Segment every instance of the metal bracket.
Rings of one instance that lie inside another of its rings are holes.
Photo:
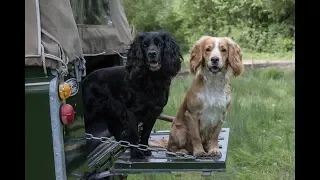
[[[65,158],[64,147],[63,132],[59,114],[59,110],[61,103],[57,93],[57,89],[59,81],[57,77],[54,77],[50,82],[49,99],[50,97],[50,114],[52,131],[53,145],[54,158],[55,166],[55,171],[56,179],[59,180],[65,180],[67,179],[66,175]]]
[[[83,76],[84,78],[86,75],[86,65],[85,67],[86,62],[84,58],[80,58],[74,61],[74,68],[73,68],[75,73],[76,74],[74,74],[77,80],[77,82],[81,82]]]
[[[79,69],[81,72],[81,76],[84,77],[86,76],[86,68],[85,63],[86,65],[86,60],[83,58],[81,58],[80,65],[79,64]]]
[[[206,177],[211,176],[211,173],[213,172],[209,171],[203,171],[201,175],[202,176]]]

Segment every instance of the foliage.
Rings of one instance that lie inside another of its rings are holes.
[[[132,0],[123,0],[129,23],[138,31],[147,31],[165,29],[172,33],[176,38],[184,50],[188,50],[193,42],[202,35],[225,36],[231,37],[243,47],[259,52],[282,52],[294,50],[295,4],[295,0],[229,0],[227,1],[221,0]]]
[[[277,80],[283,77],[284,76],[284,72],[279,70],[280,69],[274,68],[270,68],[268,69],[267,69],[261,72],[260,75],[261,79],[266,80]]]

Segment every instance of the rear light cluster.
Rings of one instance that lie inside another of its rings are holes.
[[[73,107],[69,104],[64,103],[64,104],[61,105],[60,110],[60,114],[61,120],[63,124],[67,125],[72,123],[74,119],[74,116],[75,112]],[[72,91],[71,87],[68,83],[64,82],[61,82],[59,85],[59,95],[60,99],[64,100],[71,96]]]
[[[66,124],[70,124],[72,123],[74,119],[74,115],[75,113],[73,107],[69,104],[63,104],[60,109],[60,113],[61,119],[63,123],[63,124],[68,125]]]

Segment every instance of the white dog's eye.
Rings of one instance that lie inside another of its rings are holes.
[[[222,52],[226,52],[226,49],[222,48],[221,50]]]

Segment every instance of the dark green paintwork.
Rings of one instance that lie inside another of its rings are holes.
[[[52,136],[50,116],[49,97],[49,84],[45,85],[31,86],[25,86],[25,174],[26,180],[55,180],[54,158],[53,153]],[[30,77],[25,79],[25,84],[29,83],[42,82],[49,82],[53,77],[46,78],[39,76],[36,79],[37,70],[39,71],[43,68],[39,68],[35,71],[30,70],[26,71],[26,77]],[[43,77],[43,70],[42,75]]]
[[[45,76],[44,72],[43,67],[39,67],[29,66],[30,67],[25,67],[25,77],[26,81],[24,82],[28,81],[29,82],[32,78],[36,78],[38,80],[36,81],[41,81],[43,79],[48,79]],[[47,71],[50,75],[51,74],[49,69],[47,69]]]

